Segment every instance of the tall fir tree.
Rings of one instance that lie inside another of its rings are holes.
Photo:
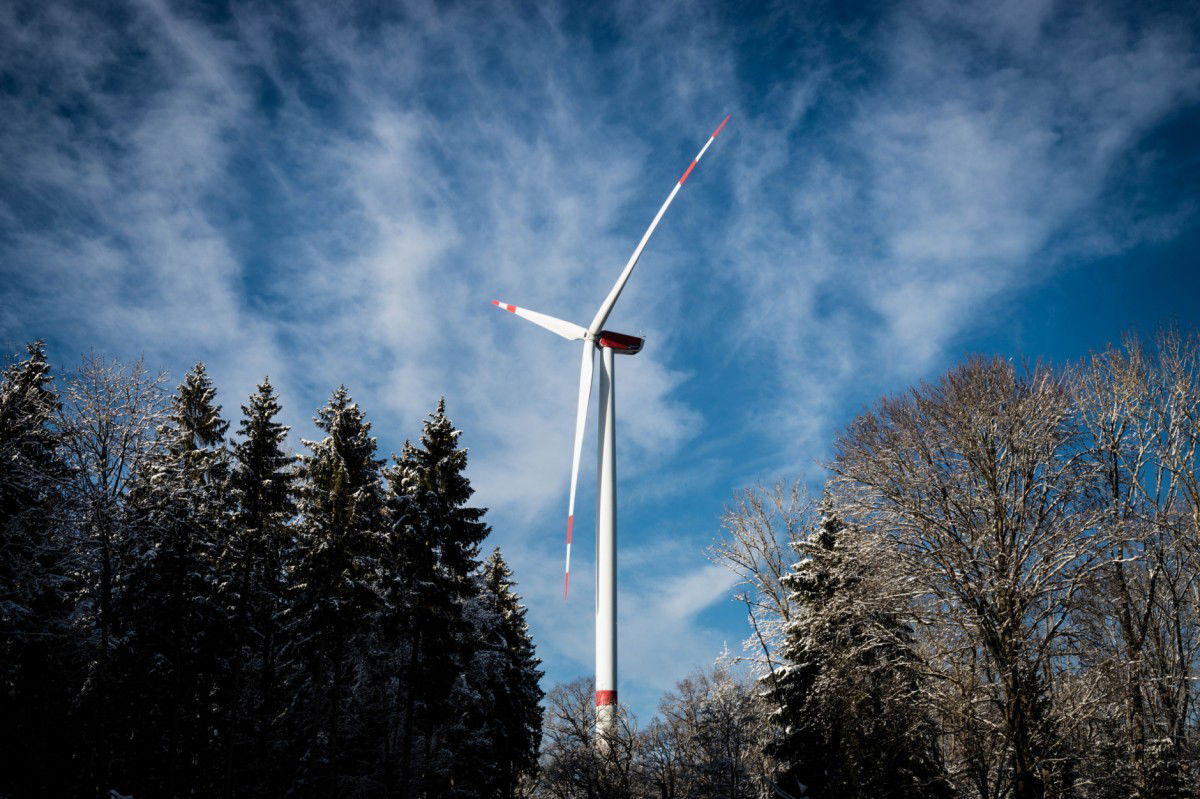
[[[118,602],[125,625],[117,659],[129,733],[124,775],[118,786],[136,794],[181,795],[215,786],[220,773],[214,730],[220,730],[221,718],[214,707],[219,687],[228,672],[230,619],[220,604],[218,558],[228,533],[229,511],[227,492],[228,459],[223,440],[229,424],[222,419],[214,388],[203,363],[198,363],[185,377],[171,403],[166,423],[158,430],[159,450],[132,482],[127,503],[129,538],[126,544],[127,567],[118,587]]]
[[[836,594],[835,578],[825,555],[834,551],[838,524],[827,517],[805,545],[804,556],[781,581],[796,603],[795,612],[800,618],[787,626],[785,642],[781,654],[784,664],[763,677],[768,702],[776,708],[770,718],[775,728],[775,733],[766,748],[775,765],[773,780],[787,795],[820,797],[829,796],[828,787],[832,781],[827,769],[835,768],[836,742],[830,742],[816,712],[817,682],[822,672],[821,647],[809,632],[808,617],[814,616]]]
[[[58,452],[58,437],[52,422],[59,405],[42,341],[28,345],[28,358],[5,369],[0,387],[0,637],[0,651],[7,655],[10,644],[42,628],[37,609],[45,594],[53,590],[51,569],[58,565],[51,560],[59,551],[54,529],[61,499],[60,484],[66,473]],[[3,656],[3,663],[11,665],[15,659]]]
[[[777,708],[771,718],[776,730],[767,750],[776,763],[776,784],[794,796],[905,799],[935,799],[952,796],[937,745],[934,724],[919,700],[920,670],[912,632],[889,597],[880,595],[871,571],[880,565],[868,558],[862,531],[842,523],[827,498],[822,504],[822,518],[813,535],[801,544],[802,558],[783,579],[796,609],[781,653],[785,666],[764,677],[768,701]]]
[[[279,764],[276,756],[277,718],[283,696],[279,660],[282,638],[279,621],[285,606],[284,569],[293,548],[291,521],[295,513],[295,457],[284,449],[289,428],[276,420],[282,410],[268,377],[263,380],[242,410],[238,432],[240,440],[233,444],[230,495],[235,507],[232,529],[220,559],[226,611],[235,622],[234,660],[225,693],[231,734],[225,735],[225,785],[228,793],[236,786],[241,795],[268,796],[281,792]]]
[[[399,723],[393,738],[399,764],[388,767],[398,775],[406,796],[445,796],[451,789],[457,753],[464,745],[464,708],[455,705],[455,690],[474,652],[470,626],[465,617],[465,605],[479,588],[472,577],[478,567],[479,546],[490,530],[482,520],[485,510],[467,505],[474,491],[465,475],[468,453],[457,445],[460,433],[446,415],[444,398],[425,422],[419,448],[408,444],[388,475],[388,549],[393,556],[387,574],[394,587],[391,591],[393,614],[386,625],[402,638],[401,648],[407,659],[397,701]]]
[[[68,474],[59,449],[59,434],[53,423],[59,405],[42,341],[28,345],[28,358],[7,367],[0,382],[0,719],[0,795],[53,795],[63,790],[63,768],[60,724],[69,707],[68,607],[62,598],[67,580],[62,526],[63,482]]]
[[[465,475],[468,458],[467,450],[457,445],[461,433],[446,416],[444,398],[439,401],[436,411],[425,421],[420,447],[415,452],[416,480],[416,500],[424,519],[430,526],[430,533],[442,572],[460,599],[468,596],[475,590],[471,577],[479,566],[478,560],[480,545],[491,530],[483,520],[486,509],[467,506],[474,491]]]
[[[419,671],[421,619],[442,607],[436,602],[440,594],[435,554],[426,543],[414,499],[417,478],[415,447],[407,440],[399,456],[393,455],[393,463],[386,471],[385,523],[381,572],[381,603],[372,620],[371,648],[369,654],[376,705],[384,710],[364,732],[380,740],[375,777],[389,795],[406,796],[414,788],[412,746],[415,707],[420,689],[415,683]]]
[[[512,573],[497,546],[477,574],[477,595],[467,603],[467,615],[475,647],[458,691],[466,711],[465,728],[469,730],[454,787],[465,795],[511,799],[522,796],[535,777],[541,734],[543,692],[539,682],[543,675],[526,622],[526,610],[516,593]]]
[[[318,793],[331,796],[355,790],[351,783],[365,771],[347,737],[358,725],[349,691],[359,676],[356,670],[368,645],[369,622],[380,604],[380,560],[382,545],[382,490],[379,471],[383,461],[375,458],[376,440],[370,436],[370,425],[342,385],[313,420],[327,435],[317,442],[304,441],[311,453],[301,459],[298,493],[300,515],[295,560],[291,567],[288,634],[293,719],[299,739],[297,789],[302,793]]]

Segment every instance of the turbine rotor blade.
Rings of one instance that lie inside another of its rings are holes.
[[[493,304],[569,340],[580,340],[585,338],[587,331],[582,326],[544,314],[502,302],[498,300],[492,300]]]
[[[591,335],[596,335],[604,325],[610,313],[649,240],[667,209],[697,164],[732,115],[727,115],[710,137],[677,182],[655,216],[639,242],[614,285],[601,305],[588,329]]]
[[[594,346],[591,341],[584,341],[580,377],[575,432],[573,448],[567,528],[566,558],[564,576],[564,601],[568,597],[569,572],[575,501],[582,447],[591,387],[594,362]]]

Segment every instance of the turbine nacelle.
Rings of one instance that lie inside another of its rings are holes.
[[[596,337],[597,346],[611,348],[615,354],[634,355],[641,351],[645,339],[638,337],[605,330],[601,330]]]

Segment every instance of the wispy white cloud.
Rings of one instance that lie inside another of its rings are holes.
[[[754,145],[737,153],[735,204],[723,260],[743,266],[736,276],[749,288],[740,329],[777,369],[765,382],[782,413],[760,417],[768,431],[789,430],[786,447],[822,453],[831,421],[848,392],[868,395],[920,376],[946,357],[956,338],[971,330],[1015,291],[1036,284],[1073,260],[1112,248],[1114,236],[1099,223],[1100,203],[1119,159],[1172,110],[1197,99],[1196,39],[1168,20],[1127,21],[1102,3],[1076,8],[1047,2],[1004,4],[927,2],[903,4],[879,21],[863,49],[875,60],[873,79],[844,85],[820,70],[810,72],[790,89],[801,112],[781,126],[778,115],[754,128]],[[1162,233],[1152,226],[1128,227],[1116,248]],[[1192,212],[1187,208],[1159,225],[1177,225]],[[815,107],[826,112],[816,119],[802,112]]]

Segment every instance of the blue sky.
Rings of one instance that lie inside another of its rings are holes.
[[[728,577],[706,559],[723,507],[741,487],[785,476],[820,482],[833,433],[876,397],[932,376],[970,351],[1072,360],[1129,332],[1199,322],[1200,14],[1187,3],[938,2],[737,4],[285,3],[192,4],[142,0],[130,3],[0,4],[0,344],[9,352],[40,336],[63,365],[90,347],[181,373],[199,358],[209,365],[230,416],[265,373],[277,384],[296,439],[315,435],[310,415],[344,381],[374,423],[382,452],[396,451],[443,394],[471,452],[470,475],[521,586],[550,683],[592,672],[592,460],[585,456],[571,602],[561,602],[561,560],[578,352],[574,346],[494,309],[494,297],[586,324],[671,185],[724,114],[734,115],[661,224],[608,325],[648,338],[643,354],[619,361],[620,695],[646,718],[662,690],[748,635]]]

